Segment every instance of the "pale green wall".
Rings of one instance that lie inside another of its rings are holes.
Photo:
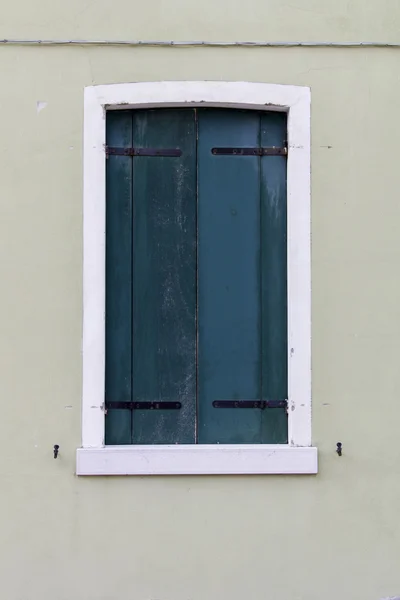
[[[373,600],[400,593],[400,343],[400,118],[400,50],[23,48],[0,47],[0,553],[0,597],[9,600]],[[90,84],[165,79],[247,80],[312,86],[313,386],[313,438],[320,451],[320,473],[315,477],[215,477],[78,479],[74,475],[75,448],[80,444],[82,279],[82,143],[83,87]],[[32,37],[252,40],[399,41],[400,7],[398,0],[272,0],[136,1],[20,0],[1,4],[0,37]],[[344,455],[340,460],[335,453],[336,441],[343,441]],[[60,458],[53,461],[52,446],[60,443]],[[37,102],[48,103],[38,114]]]

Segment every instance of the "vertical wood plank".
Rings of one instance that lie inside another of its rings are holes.
[[[131,337],[132,325],[132,290],[131,286],[132,270],[132,158],[123,156],[111,156],[107,159],[106,170],[106,354],[105,393],[106,401],[131,401],[132,359]],[[106,133],[106,143],[111,146],[128,147],[132,146],[132,113],[128,111],[115,111],[107,114]],[[108,410],[105,425],[105,444],[131,444],[131,410]]]
[[[259,409],[217,409],[212,406],[214,400],[247,399],[260,399],[261,389],[260,239],[260,162],[257,156],[216,156],[211,153],[212,147],[253,147],[259,145],[260,117],[256,112],[210,109],[199,112],[198,157],[198,314],[199,331],[198,366],[198,421],[199,443],[257,443],[261,441],[261,414]]]
[[[194,110],[158,110],[136,111],[133,118],[133,145],[139,147],[168,148],[181,148],[182,156],[178,158],[164,157],[134,157],[133,179],[133,400],[138,401],[180,401],[182,406],[181,410],[133,411],[133,444],[150,444],[195,443],[196,375],[196,138]]]
[[[262,399],[267,400],[285,400],[288,396],[287,326],[287,204],[286,181],[286,158],[282,156],[267,156],[261,158],[261,235],[262,323]],[[262,416],[262,443],[287,443],[287,417],[285,409],[266,409]],[[269,112],[261,114],[261,146],[283,146],[286,139],[286,114]]]

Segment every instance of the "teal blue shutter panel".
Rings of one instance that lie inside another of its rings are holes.
[[[287,159],[283,156],[265,156],[260,158],[261,164],[261,283],[262,325],[262,399],[280,401],[288,399],[288,369],[287,274]],[[263,443],[287,443],[288,436],[287,427],[287,416],[285,407],[263,410],[261,439]],[[282,113],[267,112],[261,114],[261,146],[267,147],[271,146],[284,147],[287,137],[286,114]]]
[[[107,402],[122,402],[131,401],[132,370],[132,350],[131,346],[132,322],[132,158],[125,156],[109,156],[106,162],[106,348],[105,397]],[[106,127],[106,142],[108,146],[123,147],[132,147],[132,111],[115,111],[107,114]],[[118,410],[108,410],[106,418],[105,437],[105,444],[131,444],[131,411],[126,409]]]
[[[133,298],[132,383],[133,401],[179,401],[183,407],[179,410],[134,410],[132,414],[132,442],[136,444],[156,444],[195,443],[196,375],[196,135],[194,110],[161,110],[135,111],[133,125],[133,146],[147,148],[179,148],[182,152],[181,157],[133,157],[133,275],[132,290]]]
[[[258,147],[260,139],[260,118],[257,112],[215,109],[199,111],[198,160],[198,367],[198,421],[199,443],[261,443],[261,413],[259,409],[215,409],[212,401],[223,400],[259,400],[261,392],[260,227],[260,179],[259,158],[255,156],[214,156],[211,151],[213,147]]]
[[[199,443],[285,443],[287,439],[287,417],[285,408],[267,408],[263,410],[250,408],[216,409],[212,403],[219,400],[252,400],[279,401],[287,399],[287,344],[286,157],[280,156],[212,155],[212,147],[252,148],[284,145],[286,137],[286,114],[225,110],[205,110],[199,113],[198,179],[198,321],[199,325],[198,344],[198,421]]]

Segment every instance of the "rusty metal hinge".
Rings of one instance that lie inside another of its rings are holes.
[[[179,149],[150,148],[130,148],[112,147],[106,146],[105,149],[107,158],[109,155],[126,156],[159,157],[179,157],[182,155],[182,151]]]
[[[252,409],[257,408],[262,410],[268,408],[287,408],[288,404],[287,400],[279,401],[271,401],[249,400],[218,400],[213,402],[213,408],[229,408]]]
[[[115,409],[140,410],[178,410],[182,407],[180,402],[146,402],[142,401],[138,402],[130,401],[122,401],[120,402],[106,402],[105,405],[106,410]]]
[[[288,150],[286,146],[282,147],[277,147],[273,146],[271,147],[265,147],[243,148],[236,147],[228,148],[212,148],[211,152],[214,155],[220,155],[243,156],[287,156]]]

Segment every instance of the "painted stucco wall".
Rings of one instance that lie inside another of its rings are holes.
[[[0,46],[0,567],[1,597],[5,600],[223,600],[375,600],[400,593],[400,398],[400,251],[399,152],[400,50],[312,49],[45,48]],[[76,478],[75,451],[80,443],[82,282],[82,134],[84,85],[163,79],[245,80],[311,86],[312,94],[313,442],[319,447],[320,469],[318,476],[289,477]],[[0,38],[93,38],[201,40],[399,41],[400,7],[398,0],[300,0],[162,1],[13,0],[0,7]],[[344,457],[335,455],[336,441],[343,442]],[[53,444],[60,444],[60,458],[53,460]]]

